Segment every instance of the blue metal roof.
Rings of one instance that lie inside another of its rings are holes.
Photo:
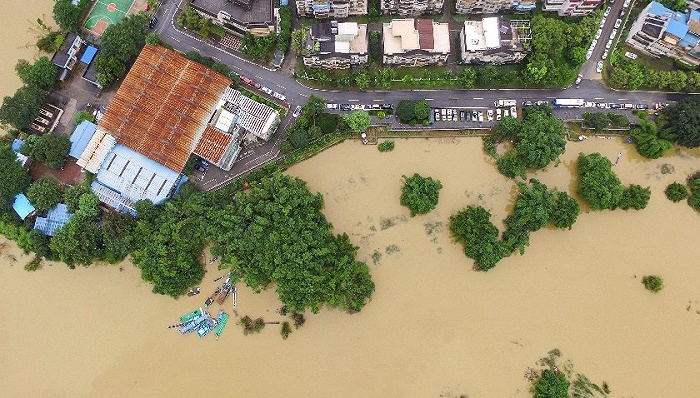
[[[680,39],[684,38],[688,32],[688,25],[684,18],[681,20],[670,19],[667,27],[666,32]]]
[[[98,49],[95,47],[91,45],[89,45],[86,49],[80,61],[84,63],[89,65],[92,61],[96,54]]]
[[[31,204],[28,199],[25,195],[20,193],[15,196],[14,201],[12,207],[23,221],[28,215],[36,210]]]
[[[159,204],[170,198],[181,177],[179,173],[121,144],[117,144],[105,158],[97,174],[97,180],[103,185],[108,187],[134,202],[143,199],[149,199],[155,204]]]
[[[685,37],[680,40],[679,43],[682,46],[695,47],[700,39],[700,37],[697,36],[689,32],[685,35]]]
[[[20,152],[20,148],[25,144],[25,141],[18,139],[14,139],[12,143],[11,148],[13,152],[18,153]]]
[[[73,213],[68,212],[67,205],[60,203],[48,211],[47,217],[37,217],[35,224],[34,229],[38,230],[44,234],[49,236],[53,236],[54,232],[72,219]]]
[[[691,10],[689,19],[692,20],[700,20],[700,12],[696,10]]]
[[[70,138],[71,143],[71,147],[69,153],[70,156],[78,159],[82,154],[96,131],[97,125],[89,121],[85,120],[80,123],[76,128]]]
[[[674,13],[675,12],[667,8],[660,3],[655,1],[654,1],[650,3],[649,8],[649,14],[656,15],[664,16],[665,15],[669,15]]]
[[[288,6],[288,0],[280,0],[280,6]]]

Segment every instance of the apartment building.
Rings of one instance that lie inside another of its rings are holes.
[[[450,38],[448,24],[435,22],[429,19],[396,19],[383,24],[383,61],[384,65],[409,66],[442,65],[446,63],[450,54]]]
[[[525,20],[507,20],[500,17],[488,17],[478,21],[465,21],[460,33],[461,61],[468,64],[495,64],[516,63],[522,61],[529,53],[524,44],[532,39],[530,22]]]
[[[363,15],[367,15],[367,0],[296,0],[297,13],[299,17],[305,17],[323,19],[330,18],[339,19],[346,18],[350,16]]]
[[[536,8],[536,0],[524,0],[520,1],[516,0],[456,0],[455,5],[455,12],[465,14],[494,14],[504,10],[525,11],[529,11]]]
[[[596,9],[602,2],[602,0],[544,0],[542,7],[543,11],[557,12],[559,16],[583,16],[587,15]]]
[[[424,14],[439,14],[443,12],[444,0],[380,0],[380,6],[382,14],[406,16],[416,16]]]
[[[304,65],[308,67],[317,67],[333,69],[344,69],[352,66],[365,64],[369,63],[367,25],[355,23],[338,23],[336,20],[312,25],[309,32],[309,36],[305,45],[308,55],[303,56]]]
[[[189,7],[195,10],[202,16],[209,19],[222,26],[229,31],[240,35],[247,32],[257,36],[265,36],[275,30],[275,24],[274,5],[273,0],[190,0]]]
[[[640,14],[630,29],[626,42],[630,46],[653,57],[666,57],[680,60],[691,65],[700,66],[700,12],[691,9],[688,13],[677,12],[669,9],[657,2],[651,2]]]

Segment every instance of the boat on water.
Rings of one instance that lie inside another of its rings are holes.
[[[205,313],[193,319],[183,325],[179,330],[180,334],[185,334],[191,332],[195,330],[199,327],[207,320],[211,318],[210,313]]]
[[[225,300],[231,292],[232,290],[232,286],[231,284],[227,284],[222,290],[218,296],[216,300],[219,305],[222,305],[225,301]]]
[[[217,296],[221,293],[221,287],[218,287],[214,293],[208,298],[207,299],[204,304],[205,308],[210,306],[215,300]]]
[[[201,291],[199,287],[196,287],[192,288],[188,291],[187,296],[193,296],[199,294]]]
[[[237,293],[235,285],[233,285],[232,288],[232,295],[231,293],[232,299],[232,307],[234,310],[235,313],[237,294]]]
[[[226,313],[222,310],[220,310],[218,317],[217,317],[219,321],[215,331],[216,339],[218,340],[229,318],[229,314]]]
[[[197,309],[180,317],[180,321],[183,322],[187,322],[201,315],[203,311],[201,307]]]
[[[218,322],[216,319],[212,318],[208,318],[206,321],[201,324],[197,330],[197,334],[200,338],[204,337],[209,333],[215,328],[217,327]]]

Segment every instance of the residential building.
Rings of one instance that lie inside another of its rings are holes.
[[[455,12],[465,14],[495,14],[504,11],[512,10],[517,11],[529,11],[536,8],[536,0],[524,0],[520,1],[516,0],[456,0],[455,5]]]
[[[69,73],[74,67],[78,60],[78,55],[82,48],[85,42],[81,37],[73,33],[68,33],[63,43],[59,49],[53,56],[51,60],[53,64],[59,67],[58,80],[63,82],[67,78]]]
[[[543,11],[557,12],[559,16],[583,16],[587,15],[596,9],[601,4],[603,0],[544,0],[542,7]]]
[[[679,60],[688,64],[696,66],[700,66],[700,12],[691,9],[688,13],[677,12],[669,9],[657,2],[651,2],[639,15],[629,31],[626,43],[636,49],[654,57],[666,57]]]
[[[383,61],[384,65],[408,66],[442,65],[446,63],[450,54],[450,38],[448,24],[435,22],[429,19],[395,19],[390,22],[383,24]]]
[[[24,194],[20,193],[20,194],[15,195],[12,207],[19,217],[23,220],[27,217],[35,214],[36,210],[35,208]]]
[[[275,30],[276,22],[274,10],[274,0],[190,0],[189,6],[203,16],[210,19],[232,32],[241,35],[248,32],[256,36],[265,36]]]
[[[297,14],[300,17],[310,17],[322,19],[332,18],[337,19],[346,18],[350,16],[363,15],[367,15],[367,0],[296,0]]]
[[[369,61],[367,25],[352,22],[339,23],[335,21],[313,24],[309,31],[309,36],[305,46],[309,54],[303,56],[304,65],[308,67],[319,67],[333,69],[342,69],[357,65],[367,64]]]
[[[98,48],[90,45],[86,49],[84,54],[80,61],[87,65],[82,75],[82,79],[100,88],[103,88],[97,79],[97,71],[94,60],[99,50]]]
[[[443,12],[444,0],[380,0],[380,6],[382,14],[406,16],[416,16],[424,14],[439,14]]]
[[[461,59],[463,63],[474,64],[502,64],[519,62],[525,58],[529,52],[525,47],[525,43],[532,39],[529,20],[507,20],[500,17],[488,17],[478,21],[465,21],[460,33]]]

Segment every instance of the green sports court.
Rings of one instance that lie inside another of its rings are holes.
[[[98,0],[91,11],[85,22],[84,27],[88,30],[98,35],[102,35],[107,27],[108,25],[115,24],[125,17],[130,8],[134,2],[134,0]]]

